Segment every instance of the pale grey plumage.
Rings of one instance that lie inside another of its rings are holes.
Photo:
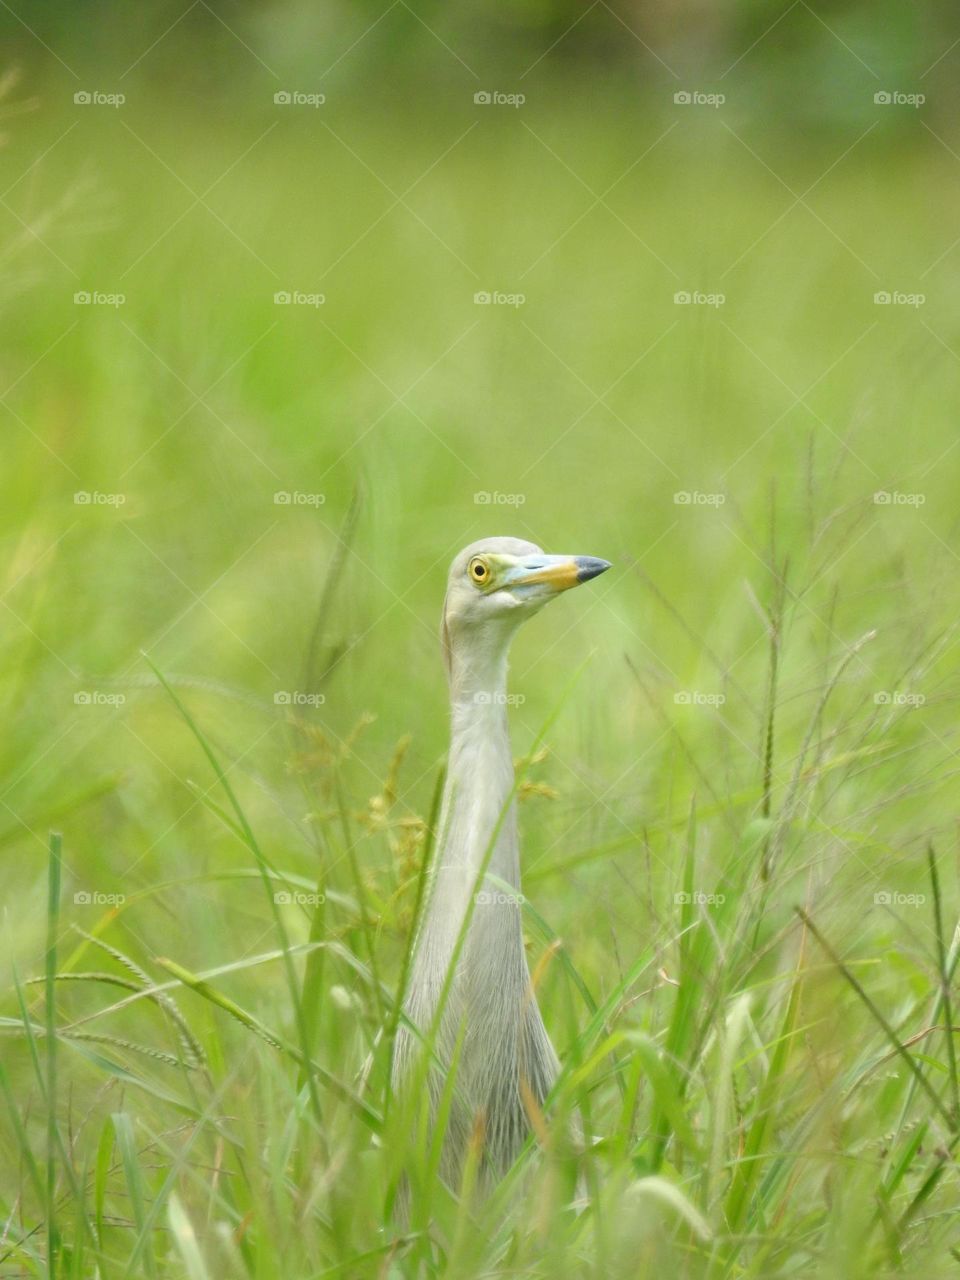
[[[442,637],[450,688],[451,741],[433,872],[404,1004],[405,1015],[426,1036],[430,1032],[454,950],[485,858],[489,855],[486,880],[480,887],[437,1032],[434,1052],[442,1067],[427,1074],[432,1118],[435,1113],[462,1024],[463,1034],[456,1088],[441,1159],[441,1175],[450,1186],[457,1186],[470,1134],[476,1131],[482,1140],[482,1179],[489,1184],[509,1169],[528,1136],[529,1126],[521,1080],[541,1106],[556,1077],[559,1065],[533,993],[524,950],[519,906],[520,872],[516,815],[512,795],[514,776],[507,718],[507,660],[509,645],[519,625],[557,593],[606,569],[606,561],[546,555],[534,544],[506,537],[472,543],[452,561],[443,613]],[[419,1040],[408,1029],[399,1029],[394,1058],[394,1085],[401,1089],[415,1060]],[[509,894],[490,877],[512,886]]]

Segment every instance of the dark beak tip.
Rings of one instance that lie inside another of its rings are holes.
[[[603,573],[611,567],[611,562],[599,558],[584,556],[576,557],[578,582],[584,582],[596,577]]]

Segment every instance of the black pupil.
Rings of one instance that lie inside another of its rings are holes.
[[[483,577],[485,573],[485,568],[481,565],[477,565],[474,570],[475,574],[478,578]]]

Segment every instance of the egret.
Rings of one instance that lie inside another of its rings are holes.
[[[541,1107],[560,1069],[532,988],[521,931],[519,849],[514,798],[515,783],[507,716],[507,650],[519,626],[559,594],[606,571],[609,561],[585,556],[547,555],[533,543],[505,537],[484,539],[467,546],[451,563],[440,633],[450,692],[451,738],[433,867],[403,1005],[406,1018],[421,1035],[401,1025],[395,1043],[393,1078],[396,1092],[411,1078],[418,1047],[433,1038],[433,1065],[426,1073],[426,1097],[434,1124],[454,1058],[458,1057],[452,1102],[442,1146],[440,1172],[448,1186],[458,1187],[470,1138],[480,1144],[480,1178],[488,1188],[509,1169],[529,1136],[529,1099]]]

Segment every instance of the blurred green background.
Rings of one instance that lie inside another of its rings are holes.
[[[777,939],[805,900],[846,948],[874,956],[873,995],[894,1009],[925,964],[934,937],[926,914],[888,911],[876,894],[917,891],[931,838],[950,860],[945,891],[956,905],[958,442],[957,74],[960,20],[954,6],[844,3],[410,5],[184,4],[4,7],[0,372],[5,483],[0,668],[4,723],[0,839],[5,865],[4,957],[32,974],[42,965],[48,827],[64,830],[65,919],[148,958],[162,953],[197,971],[271,946],[271,918],[256,885],[186,878],[249,867],[249,855],[199,795],[214,779],[143,655],[174,683],[219,753],[273,862],[332,889],[368,891],[383,975],[394,982],[414,900],[410,879],[447,738],[437,629],[447,565],[460,546],[489,532],[614,560],[617,570],[539,617],[517,641],[512,677],[518,757],[561,702],[522,808],[526,889],[599,991],[653,938],[667,947],[690,801],[701,809],[701,890],[757,859],[757,821],[780,817],[776,894],[750,879],[761,937]],[[261,969],[230,990],[261,1011],[276,1001],[276,977]],[[331,925],[363,952],[364,928],[349,911]],[[74,894],[124,894],[117,918]],[[771,775],[763,786],[772,687],[776,709]],[[292,907],[288,927],[302,941],[311,919]],[[342,1038],[348,1015],[333,1006],[323,1015]],[[655,1028],[660,996],[638,1011]]]

